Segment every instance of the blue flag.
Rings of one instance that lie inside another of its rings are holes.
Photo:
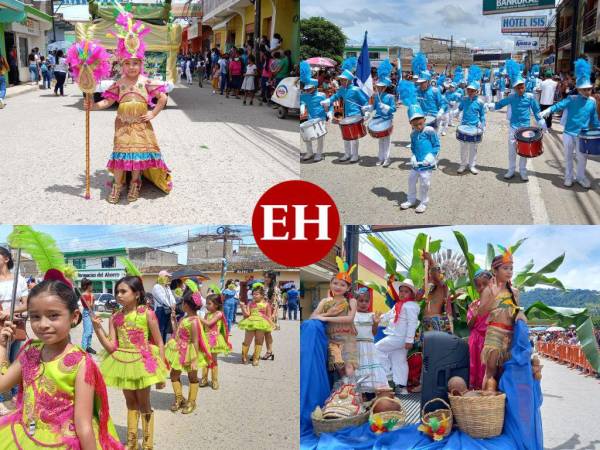
[[[367,96],[370,97],[373,95],[373,82],[371,74],[371,67],[369,58],[369,54],[367,40],[367,32],[365,32],[364,39],[360,55],[359,54],[356,75],[356,83]]]

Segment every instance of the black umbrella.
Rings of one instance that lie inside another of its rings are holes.
[[[186,269],[188,268],[184,269],[178,270],[172,273],[172,279],[188,278],[193,277],[198,277],[206,279],[210,278],[205,274],[199,270],[191,269]]]

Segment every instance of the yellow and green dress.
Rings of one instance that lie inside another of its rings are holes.
[[[106,388],[101,373],[92,358],[80,347],[74,345],[58,357],[48,362],[41,362],[41,355],[44,344],[38,340],[32,340],[25,344],[18,357],[22,370],[22,380],[17,398],[17,409],[10,414],[0,418],[0,449],[38,450],[43,448],[62,449],[81,449],[80,443],[76,433],[75,422],[75,384],[78,371],[85,370],[85,382],[94,387],[95,393],[92,417],[92,425],[96,441],[96,448],[100,450],[108,450],[125,449],[120,442],[110,416]]]
[[[167,194],[172,190],[171,174],[162,157],[151,122],[143,122],[140,118],[148,112],[148,106],[153,106],[153,98],[161,92],[166,92],[166,85],[140,76],[136,84],[129,86],[122,80],[117,81],[103,93],[103,97],[119,102],[115,125],[114,148],[107,165],[111,174],[115,170],[129,171],[140,170],[146,178]]]
[[[168,371],[164,362],[160,357],[159,347],[149,341],[150,333],[149,329],[148,316],[155,313],[146,306],[139,306],[127,314],[120,311],[114,314],[111,319],[115,328],[117,339],[116,348],[112,353],[102,352],[101,357],[100,369],[108,386],[116,387],[121,389],[136,390],[145,388],[154,384],[164,382],[168,375]]]
[[[211,321],[213,318],[218,317],[217,321],[211,326],[206,328],[205,332],[206,332],[209,350],[211,354],[229,354],[231,350],[232,346],[229,340],[227,325],[222,312],[220,310],[213,313],[207,313],[204,320]]]
[[[198,317],[185,317],[181,319],[178,325],[176,335],[169,340],[166,345],[165,354],[166,358],[172,369],[179,371],[184,371],[188,372],[203,367],[208,367],[212,362],[212,357],[209,350],[205,334]],[[200,351],[197,353],[192,341],[192,330],[195,326],[198,336],[198,347]],[[197,367],[192,370],[192,361],[197,360]]]
[[[239,322],[238,327],[243,330],[250,331],[260,331],[269,332],[274,329],[274,325],[271,319],[271,305],[264,300],[257,303],[253,302],[249,302],[250,315]]]

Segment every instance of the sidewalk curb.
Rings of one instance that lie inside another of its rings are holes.
[[[8,88],[7,87],[6,97],[4,98],[11,98],[31,91],[38,90],[39,90],[39,86],[37,85],[31,85],[27,86],[17,85],[19,86],[15,86]]]

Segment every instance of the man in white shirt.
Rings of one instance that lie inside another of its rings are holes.
[[[175,310],[176,301],[173,293],[170,288],[171,274],[165,270],[161,270],[158,275],[157,282],[152,289],[152,293],[154,300],[154,308],[163,342],[166,342],[167,331],[170,320],[171,312]]]
[[[381,317],[381,322],[388,323],[384,331],[385,337],[375,344],[379,360],[383,367],[389,367],[391,362],[392,378],[396,387],[396,395],[405,395],[409,393],[406,388],[409,370],[407,359],[408,350],[413,347],[415,335],[419,322],[418,317],[420,310],[419,304],[415,301],[416,297],[416,290],[411,280],[407,279],[402,282],[393,282],[393,288],[396,305]]]
[[[552,78],[552,72],[546,71],[544,75],[544,80],[541,84],[540,105],[541,111],[550,108],[554,103],[555,94],[558,83]],[[545,119],[548,130],[552,127],[552,113]]]

